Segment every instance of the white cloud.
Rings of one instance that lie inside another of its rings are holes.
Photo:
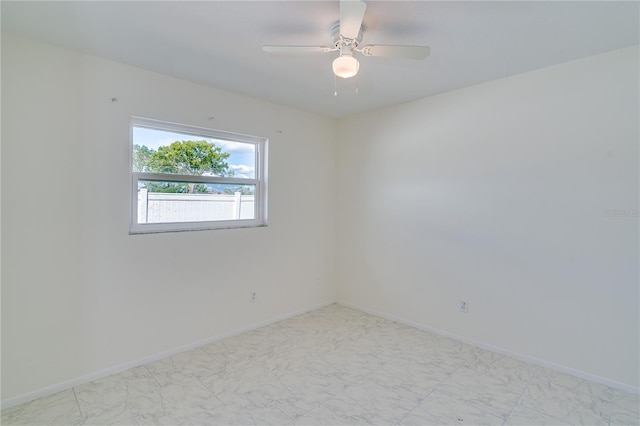
[[[134,127],[134,143],[148,147],[156,150],[161,146],[167,146],[176,141],[193,140],[205,140],[222,148],[223,151],[232,154],[255,154],[255,145],[250,143],[245,143],[221,140],[204,137],[154,129],[150,129],[138,127]]]
[[[224,152],[230,153],[255,153],[255,145],[248,143],[243,143],[227,141],[219,140],[211,140],[215,145],[221,147]]]
[[[251,179],[255,177],[255,167],[244,165],[240,165],[230,164],[229,166],[234,173],[234,177],[245,178],[251,178]]]

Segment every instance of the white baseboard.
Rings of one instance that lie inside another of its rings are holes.
[[[640,394],[640,387],[636,387],[599,376],[586,372],[550,362],[527,355],[515,352],[483,342],[438,329],[371,309],[342,300],[338,300],[337,303],[343,306],[361,311],[428,332],[452,339],[513,358],[553,370],[559,372],[571,375],[616,389],[631,393]]]
[[[87,383],[136,367],[146,364],[211,343],[249,331],[257,329],[289,318],[333,304],[337,302],[336,300],[331,300],[318,304],[282,315],[221,334],[197,341],[132,361],[85,375],[53,385],[0,401],[0,408],[5,409],[26,402]]]

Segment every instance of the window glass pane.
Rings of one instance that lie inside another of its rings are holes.
[[[198,183],[140,180],[138,184],[137,211],[137,224],[152,223],[192,222],[255,219],[255,185],[246,185],[207,183]]]
[[[209,176],[217,176],[256,179],[256,145],[252,143],[237,142],[149,128],[133,126],[133,171],[138,172]]]

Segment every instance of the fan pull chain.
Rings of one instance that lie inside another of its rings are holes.
[[[337,77],[334,73],[334,97],[336,97],[338,96],[337,87]]]

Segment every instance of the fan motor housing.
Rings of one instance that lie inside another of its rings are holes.
[[[340,22],[339,20],[331,25],[330,29],[331,37],[335,46],[341,48],[343,44],[347,43],[355,45],[352,47],[354,48],[358,46],[362,40],[364,29],[365,31],[364,25],[361,25],[357,38],[352,40],[344,38],[340,33]]]

